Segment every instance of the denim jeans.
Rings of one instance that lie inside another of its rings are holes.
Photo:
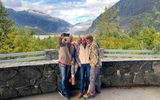
[[[64,95],[68,95],[69,93],[69,88],[68,90],[69,85],[68,87],[70,77],[71,75],[71,66],[69,65],[59,64],[60,74],[61,79],[61,83],[60,87],[61,91]]]
[[[91,68],[90,73],[90,92],[92,93],[96,92],[95,91],[96,88],[99,92],[101,88],[101,84],[100,73],[100,68],[98,67],[94,67],[96,68]]]
[[[71,66],[71,75],[74,75],[75,76],[78,69],[78,64],[75,64]]]
[[[80,70],[80,91],[83,95],[84,94],[84,90],[87,91],[88,89],[88,87],[90,83],[90,64],[82,64]],[[85,84],[84,83],[85,81]],[[85,86],[85,89],[84,87]]]

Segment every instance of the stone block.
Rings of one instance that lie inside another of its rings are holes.
[[[133,84],[136,85],[144,85],[145,84],[144,79],[144,73],[140,72],[136,72],[134,73]]]

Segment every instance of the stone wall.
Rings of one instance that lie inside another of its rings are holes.
[[[58,77],[59,73],[58,69],[57,64],[45,64],[43,65],[38,65],[15,67],[5,68],[1,68],[0,71],[0,99],[5,99],[17,97],[32,95],[45,93],[57,91],[58,87],[58,83],[59,78]],[[158,61],[105,61],[107,62],[103,62],[103,65],[101,69],[101,73],[102,87],[110,87],[129,86],[160,86],[160,62]]]
[[[53,92],[57,90],[57,75],[58,75],[57,71],[57,67],[56,63],[55,65],[45,64],[47,65],[31,66],[16,67],[10,68],[0,69],[0,100],[2,99],[6,99],[16,97],[26,96],[31,95],[45,93],[49,92]]]
[[[116,61],[118,62],[109,62],[103,63],[103,68],[102,66],[101,72],[102,86],[104,87],[108,87],[129,86],[160,86],[160,62],[158,61],[124,61],[120,62]]]

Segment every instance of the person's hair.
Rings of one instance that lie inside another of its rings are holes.
[[[91,41],[92,43],[93,39],[93,36],[92,35],[88,35],[87,37],[86,35],[86,39]]]

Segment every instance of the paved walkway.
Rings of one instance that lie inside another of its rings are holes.
[[[102,90],[102,93],[95,96],[97,97],[89,99],[90,100],[160,100],[160,87],[142,87],[140,88],[128,88],[130,89],[122,88],[110,88]],[[26,97],[14,99],[15,100],[66,100],[65,98],[61,96],[57,93],[48,93],[50,94],[46,94],[33,96]],[[77,100],[77,98],[76,97],[72,97],[71,100]],[[83,97],[81,100],[85,100]]]

